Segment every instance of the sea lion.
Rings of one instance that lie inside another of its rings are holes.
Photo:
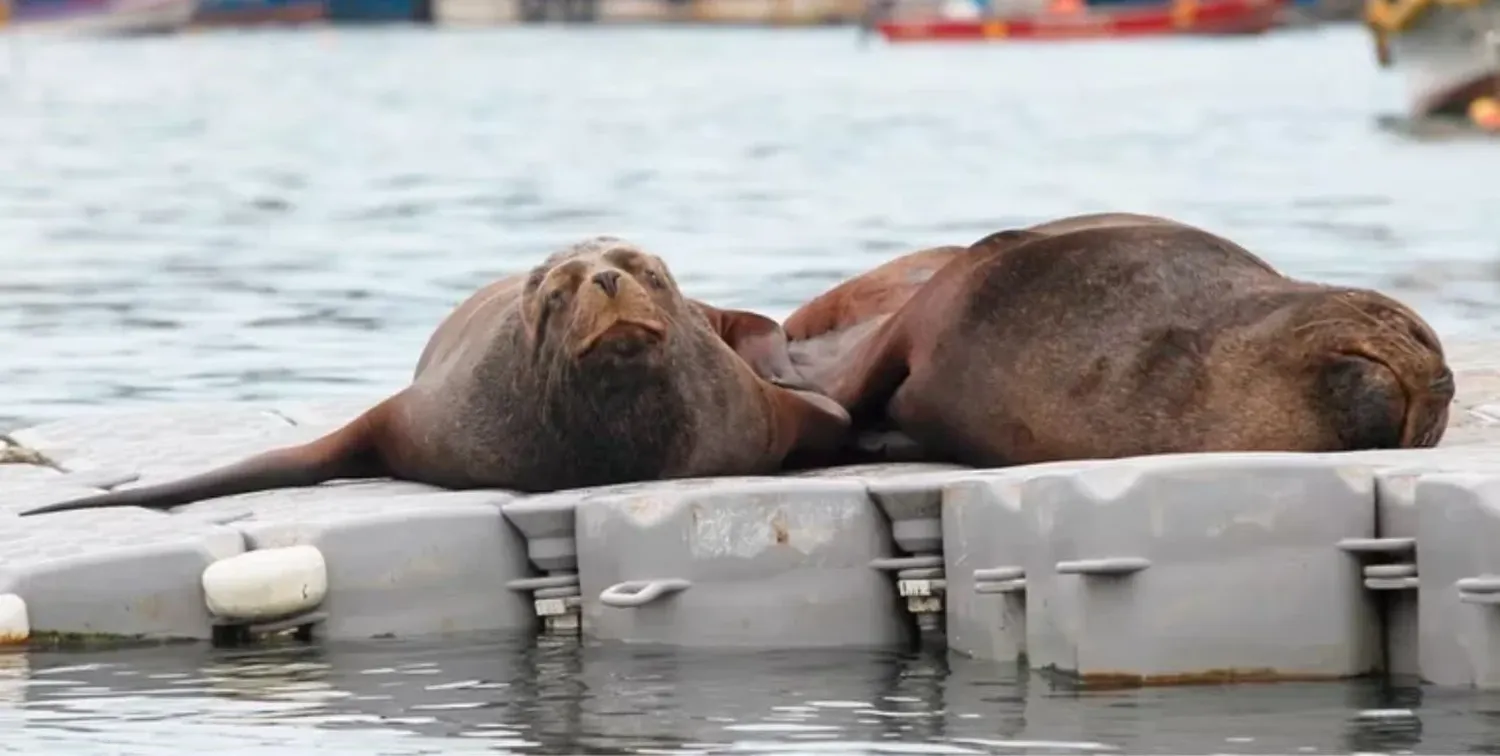
[[[920,250],[896,258],[841,283],[799,307],[782,324],[793,371],[806,381],[798,387],[823,393],[846,364],[848,356],[942,267],[968,248],[949,245]],[[823,450],[814,455],[794,454],[785,463],[793,469],[879,462],[921,461],[925,456],[912,440],[888,423],[865,424],[832,454]]]
[[[920,250],[902,255],[841,283],[798,307],[782,324],[795,371],[809,374],[812,385],[821,385],[843,356],[874,331],[883,320],[895,312],[941,268],[971,248],[963,245],[945,245]],[[1128,225],[1186,225],[1164,217],[1122,212],[1110,212],[1078,215],[1044,222],[1022,229],[1037,234],[1059,234],[1077,230]]]
[[[825,392],[836,374],[844,368],[849,354],[874,333],[884,321],[902,307],[938,270],[971,248],[963,245],[943,245],[901,255],[841,283],[800,306],[783,323],[793,370],[807,381],[799,386]],[[866,426],[850,437],[854,444],[844,448],[842,456],[820,460],[817,464],[853,464],[880,461],[922,461],[923,453],[909,437],[887,424],[880,427]],[[1185,225],[1159,216],[1122,212],[1105,212],[1071,216],[1040,223],[1023,229],[1036,234],[1057,234],[1077,230],[1128,225]],[[814,464],[793,459],[797,467]]]
[[[760,376],[714,327],[729,326],[729,339],[752,352],[766,353],[764,330],[751,319],[686,299],[662,259],[622,240],[602,236],[558,252],[530,271],[493,282],[464,301],[440,324],[419,357],[412,383],[344,426],[308,443],[268,451],[237,463],[175,481],[115,491],[34,509],[24,514],[124,505],[163,509],[193,501],[279,487],[309,486],[333,479],[389,476],[453,489],[498,488],[531,493],[642,480],[776,472],[788,452],[835,446],[847,430],[848,414],[825,396],[776,386]]]
[[[802,305],[782,323],[792,364],[813,386],[824,387],[832,371],[837,369],[843,357],[861,341],[871,335],[884,319],[898,310],[938,270],[968,248],[949,245],[920,250],[895,258],[838,285]]]
[[[1323,285],[1289,278],[1249,251],[1206,230],[1164,219],[1102,221],[1092,216],[988,235],[948,261],[899,308],[819,375],[820,386],[851,413],[856,435],[886,423],[916,445],[900,458],[990,467],[1078,459],[1209,451],[1322,451],[1434,446],[1444,431],[1455,384],[1437,335],[1415,312],[1385,295],[1365,289]]]

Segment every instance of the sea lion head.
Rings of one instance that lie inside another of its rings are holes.
[[[1313,383],[1314,401],[1332,411],[1339,424],[1338,432],[1349,448],[1418,448],[1435,446],[1443,436],[1455,390],[1454,378],[1437,335],[1413,310],[1387,296],[1367,289],[1334,289],[1299,308],[1290,326],[1316,376]]]
[[[671,327],[686,307],[676,282],[662,259],[616,237],[601,236],[587,239],[554,254],[530,272],[522,296],[523,313],[534,350],[577,361],[627,361],[651,358],[669,338]]]

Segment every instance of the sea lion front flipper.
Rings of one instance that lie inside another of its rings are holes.
[[[846,409],[855,425],[862,425],[861,420],[871,415],[883,416],[886,405],[908,376],[910,347],[906,324],[901,311],[881,324],[878,330],[847,355],[833,373],[827,395]]]
[[[21,512],[20,516],[84,509],[131,506],[162,510],[201,500],[275,488],[309,486],[338,478],[375,477],[385,469],[374,442],[383,422],[388,399],[337,430],[304,444],[269,450],[240,461],[188,477],[156,484],[124,489],[51,504]]]
[[[787,336],[781,325],[771,318],[749,311],[718,308],[693,299],[692,303],[707,318],[714,331],[749,365],[755,374],[775,385],[791,389],[816,390],[793,364],[789,350]]]

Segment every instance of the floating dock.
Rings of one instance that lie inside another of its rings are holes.
[[[1095,686],[1329,679],[1375,674],[1419,677],[1437,685],[1500,687],[1500,348],[1449,348],[1460,387],[1448,435],[1439,449],[1323,454],[1192,454],[982,470],[936,465],[863,466],[775,476],[642,483],[527,496],[496,490],[458,492],[394,481],[345,482],[221,498],[158,512],[126,507],[18,518],[16,512],[93,490],[178,477],[270,447],[312,438],[350,419],[379,396],[319,404],[187,406],[61,420],[9,434],[0,449],[0,641],[11,646],[180,639],[242,644],[272,633],[345,640],[499,630],[694,647],[881,647],[938,642],[961,654],[1047,670]]]

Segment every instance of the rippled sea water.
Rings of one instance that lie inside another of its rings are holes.
[[[663,253],[692,295],[781,315],[831,283],[891,255],[926,245],[971,241],[998,228],[1080,212],[1121,209],[1169,214],[1229,234],[1294,274],[1383,287],[1414,303],[1446,334],[1496,331],[1500,153],[1493,141],[1412,142],[1376,129],[1374,117],[1399,107],[1399,81],[1377,70],[1368,39],[1354,26],[1237,40],[982,46],[860,46],[853,31],[542,29],[463,31],[419,29],[192,34],[173,38],[114,41],[0,41],[0,429],[85,411],[99,404],[383,393],[403,385],[431,329],[451,307],[489,278],[529,266],[559,245],[592,233],[623,233]]]
[[[0,39],[0,431],[107,406],[226,399],[271,401],[385,393],[403,386],[431,329],[456,302],[493,277],[530,266],[555,247],[595,232],[624,234],[664,254],[691,295],[779,315],[841,278],[906,249],[970,241],[999,228],[1085,211],[1128,210],[1168,214],[1235,237],[1294,275],[1380,287],[1416,305],[1446,337],[1493,338],[1500,323],[1499,142],[1414,142],[1377,130],[1374,117],[1399,108],[1399,81],[1376,70],[1368,38],[1350,26],[1248,39],[995,46],[861,46],[852,31],[526,29],[467,31],[396,29],[229,32],[115,41]],[[133,754],[318,751],[397,754],[502,750],[594,753],[803,749],[1001,753],[1109,750],[1178,753],[1495,752],[1500,699],[1483,694],[1343,683],[1076,694],[1001,667],[920,652],[722,653],[537,645],[517,639],[474,638],[229,652],[196,647],[0,657],[0,753]]]
[[[1257,685],[1083,693],[1017,674],[1013,668],[929,652],[817,651],[691,651],[543,642],[506,636],[332,644],[234,652],[189,646],[103,653],[0,656],[0,753],[156,756],[160,754],[326,752],[400,755],[426,753],[581,753],[870,752],[931,754],[1112,753],[1334,754],[1380,752],[1495,753],[1494,718],[1500,714],[1500,694],[1387,688],[1374,683]]]

